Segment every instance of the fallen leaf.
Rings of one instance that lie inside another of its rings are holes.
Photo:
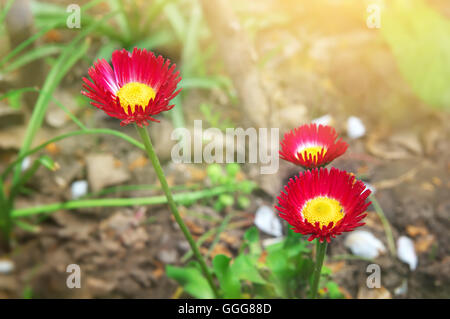
[[[333,262],[329,262],[325,263],[325,266],[330,269],[332,273],[336,273],[338,272],[346,266],[346,262],[343,260],[341,261]]]
[[[192,166],[188,166],[186,167],[189,178],[189,181],[194,183],[197,182],[204,181],[207,176],[207,174],[205,170]]]
[[[224,241],[226,243],[232,246],[236,244],[240,240],[236,237],[231,235],[227,232],[222,232],[220,236],[220,239]]]
[[[416,239],[414,246],[417,252],[420,252],[418,253],[429,251],[430,246],[434,243],[436,239],[434,235],[433,234],[429,234],[427,235],[423,235]]]
[[[438,177],[433,177],[432,179],[432,183],[435,185],[439,187],[440,186],[442,186],[442,180]]]
[[[156,268],[152,271],[152,275],[153,275],[155,279],[158,279],[164,275],[165,271],[164,264],[162,262],[155,260],[154,259],[154,263]]]
[[[432,183],[428,182],[424,182],[421,184],[421,188],[424,190],[429,191],[433,191],[435,187]]]
[[[116,166],[116,161],[112,154],[91,154],[86,158],[87,164],[87,169],[89,185],[91,187],[92,191],[96,192],[100,190],[104,187],[111,186],[123,183],[129,180],[130,178],[129,172],[126,169]]]
[[[186,225],[192,233],[197,235],[201,235],[205,233],[205,229],[194,222],[189,220],[185,220],[185,223]]]
[[[143,156],[140,156],[137,158],[129,164],[128,168],[130,171],[134,171],[135,169],[144,167],[147,165],[148,161],[147,157]]]
[[[397,177],[392,179],[388,179],[377,182],[374,182],[373,185],[377,190],[386,189],[395,187],[405,182],[412,180],[418,171],[420,167],[416,167],[401,175]]]
[[[406,228],[407,233],[412,237],[415,237],[419,235],[428,235],[429,233],[426,227],[424,226],[407,225]]]
[[[268,254],[266,250],[264,250],[261,254],[258,260],[259,263],[261,263],[265,264],[266,260],[266,258]]]
[[[122,162],[120,160],[116,159],[114,161],[114,167],[116,168],[120,168],[122,166]]]
[[[392,295],[391,294],[387,289],[382,286],[379,288],[369,288],[365,286],[361,287],[358,291],[357,298],[360,299],[392,299]]]
[[[220,243],[216,244],[210,254],[212,259],[214,259],[215,256],[221,254],[225,255],[231,258],[232,256],[232,254],[228,248],[224,245]]]
[[[55,43],[61,42],[62,38],[61,32],[55,29],[53,29],[49,31],[44,35],[44,38],[45,42],[57,42]]]

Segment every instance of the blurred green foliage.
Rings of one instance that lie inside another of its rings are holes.
[[[450,108],[450,21],[429,6],[423,0],[397,0],[392,2],[387,10],[383,12],[382,19],[381,33],[389,45],[395,57],[401,73],[417,95],[424,101],[435,108]]]
[[[213,186],[236,186],[239,191],[234,194],[224,194],[220,195],[213,205],[214,209],[217,211],[222,211],[226,207],[232,207],[235,203],[235,196],[237,196],[237,204],[240,209],[244,209],[248,208],[250,204],[250,200],[247,196],[256,188],[256,184],[254,182],[247,180],[239,180],[238,175],[240,172],[240,165],[236,163],[230,163],[225,165],[225,171],[222,166],[218,164],[210,164],[207,168],[207,174]]]
[[[314,262],[311,256],[311,244],[300,235],[289,229],[286,238],[263,249],[260,242],[259,233],[256,227],[251,227],[244,235],[243,242],[238,255],[233,259],[223,255],[216,255],[212,262],[213,272],[218,280],[223,298],[305,298],[314,267]],[[178,282],[189,295],[198,298],[204,298],[212,294],[195,261],[183,267],[167,266],[167,275]],[[344,298],[337,284],[330,279],[331,270],[324,266],[321,295],[322,298]]]
[[[207,25],[202,16],[198,1],[174,0],[157,0],[139,3],[132,0],[92,0],[81,6],[81,29],[68,30],[75,35],[65,42],[66,33],[55,43],[46,44],[43,38],[50,30],[68,31],[66,23],[69,15],[66,6],[52,2],[30,1],[35,24],[36,33],[0,58],[0,76],[11,73],[38,59],[42,59],[50,68],[41,89],[32,87],[16,88],[0,95],[0,100],[6,99],[11,107],[19,109],[22,105],[22,95],[26,92],[38,92],[38,98],[26,130],[24,141],[18,157],[3,173],[0,182],[0,231],[9,243],[12,224],[32,230],[32,226],[11,217],[14,210],[16,195],[26,192],[25,184],[34,174],[41,165],[53,169],[56,165],[47,157],[38,157],[28,169],[22,169],[22,162],[27,156],[38,151],[40,147],[29,150],[37,133],[41,126],[50,100],[55,100],[53,94],[65,76],[76,62],[86,57],[92,49],[99,49],[94,53],[97,58],[105,58],[109,60],[112,52],[116,49],[124,48],[130,50],[135,47],[158,51],[169,48],[173,55],[173,60],[180,58],[183,92],[174,102],[179,105],[170,113],[175,127],[184,126],[184,118],[180,103],[189,89],[218,89],[231,91],[231,80],[220,74],[221,62],[211,63],[216,46],[209,44],[205,50],[200,48],[200,42],[209,36]],[[89,129],[69,111],[68,116],[80,127],[80,131],[69,132],[53,139],[57,140],[81,134],[108,134],[127,139],[121,132],[104,129]],[[221,189],[226,190],[217,194],[222,207],[233,205],[235,200],[233,196],[222,193],[233,192],[242,186],[225,181]],[[5,34],[4,20],[14,0],[8,0],[0,12],[0,32]],[[249,204],[249,200],[241,196],[238,201],[239,205],[245,206]],[[189,199],[189,193],[182,198],[185,203],[195,202],[199,198]],[[241,193],[245,193],[249,188],[243,183]],[[24,50],[32,44],[40,42],[30,50]],[[11,181],[7,181],[8,174],[14,171]],[[136,145],[136,141],[128,138],[129,142]],[[38,208],[30,214],[40,213]],[[78,104],[83,104],[77,96]],[[57,103],[66,112],[65,107]],[[93,61],[89,58],[89,65]]]

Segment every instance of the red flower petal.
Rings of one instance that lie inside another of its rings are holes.
[[[334,128],[330,126],[311,124],[306,124],[285,134],[281,144],[280,157],[283,159],[308,169],[311,168],[320,167],[324,166],[343,154],[347,151],[348,144],[341,139],[336,140],[338,136]],[[310,147],[315,147],[321,150],[314,154],[306,151]]]
[[[366,187],[363,182],[354,179],[355,177],[346,172],[333,168],[330,170],[324,168],[316,169],[302,173],[289,180],[288,184],[280,194],[276,208],[279,212],[279,216],[285,220],[292,226],[295,232],[310,236],[308,240],[312,240],[318,237],[321,242],[325,240],[329,241],[336,236],[344,232],[352,231],[355,228],[365,224],[360,221],[367,215],[363,213],[371,203],[366,201],[371,192]],[[333,222],[320,227],[319,221],[314,224],[307,221],[302,214],[303,209],[309,201],[319,197],[323,197],[338,201],[344,212],[344,216],[334,224]]]
[[[175,72],[175,64],[170,65],[170,60],[165,59],[161,56],[156,57],[152,52],[135,48],[131,54],[124,49],[115,51],[112,55],[112,68],[106,60],[99,60],[90,68],[88,73],[91,79],[83,78],[84,84],[81,93],[91,99],[91,104],[96,107],[105,111],[108,115],[122,120],[121,125],[127,125],[131,123],[135,123],[140,126],[144,125],[148,125],[148,121],[160,122],[153,117],[161,112],[171,110],[175,105],[169,105],[170,102],[182,89],[176,90],[177,86],[181,79],[179,72]],[[118,91],[125,85],[134,82],[142,83],[152,88],[155,92],[155,97],[149,100],[148,105],[135,105],[133,113],[129,105],[126,113],[117,96]]]

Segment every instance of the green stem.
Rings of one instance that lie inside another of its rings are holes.
[[[171,192],[163,171],[158,158],[156,154],[152,145],[150,137],[146,128],[140,127],[136,125],[137,130],[143,142],[150,160],[151,161],[168,201],[169,207],[176,221],[180,227],[184,235],[188,241],[195,256],[198,261],[203,272],[217,299],[219,295],[209,270],[193,238],[189,230],[185,224],[179,213]]]
[[[94,199],[75,200],[71,201],[55,203],[39,206],[30,207],[28,208],[14,209],[11,213],[12,218],[26,217],[39,214],[46,214],[61,210],[67,210],[84,208],[101,207],[135,206],[140,205],[156,205],[168,203],[166,196],[162,195],[161,196],[130,198],[116,198]],[[173,197],[174,201],[178,203],[191,203],[204,198],[209,198],[217,196],[221,194],[235,191],[238,189],[224,186],[215,187],[215,188],[199,191],[175,194]]]
[[[11,221],[10,207],[3,188],[3,183],[0,179],[0,248],[3,247],[8,251],[10,247]]]
[[[320,277],[324,259],[326,254],[327,245],[327,241],[320,243],[319,239],[316,239],[316,262],[314,271],[313,276],[313,280],[311,288],[311,297],[312,299],[316,299],[319,286]]]
[[[370,198],[371,201],[373,206],[383,225],[385,232],[389,249],[390,252],[392,256],[396,256],[396,249],[391,227],[389,222],[385,215],[383,210],[381,206],[377,200],[376,199],[374,195],[371,195]]]

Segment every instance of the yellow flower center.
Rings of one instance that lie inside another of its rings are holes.
[[[131,108],[131,112],[134,113],[136,105],[142,106],[144,111],[150,100],[155,98],[156,92],[149,86],[145,84],[137,82],[130,82],[125,85],[118,90],[117,94],[121,106],[124,110],[128,116],[128,106],[132,107]]]
[[[323,148],[324,149],[323,154],[324,156],[326,152],[327,151],[325,147],[321,146],[308,146],[310,147],[302,148],[298,148],[296,156],[299,160],[304,154],[306,150],[306,158],[309,158],[310,154],[313,159],[315,155],[316,157],[316,159],[321,152]]]
[[[328,225],[331,221],[335,227],[336,223],[344,217],[344,211],[341,205],[337,200],[326,197],[316,197],[316,198],[309,200],[305,205],[301,212],[304,218],[310,223],[314,225],[317,222],[319,222],[321,228]]]

